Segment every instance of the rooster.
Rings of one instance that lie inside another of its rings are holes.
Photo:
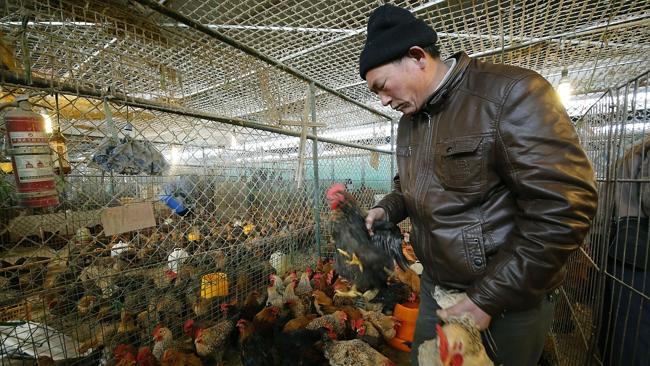
[[[360,295],[364,292],[370,290],[380,290],[386,287],[387,279],[393,271],[396,262],[405,271],[408,267],[408,262],[401,249],[402,237],[399,228],[390,221],[375,221],[373,228],[374,235],[371,237],[365,226],[365,218],[366,214],[359,206],[355,199],[345,190],[345,186],[341,184],[335,184],[326,191],[326,197],[329,201],[333,214],[331,219],[333,240],[336,248],[335,257],[335,268],[338,273],[352,283],[352,287],[348,292],[350,296]]]
[[[431,366],[492,366],[494,365],[487,355],[484,347],[482,343],[479,331],[470,316],[465,316],[456,318],[450,318],[444,326],[436,325],[437,338],[426,341],[419,346],[418,353],[418,360],[420,365]]]
[[[171,331],[169,328],[163,327],[159,323],[156,327],[153,332],[154,345],[152,352],[154,356],[157,360],[161,361],[165,351],[171,347],[173,343],[173,336]]]
[[[239,330],[240,335],[239,340],[241,360],[243,366],[273,366],[274,362],[270,347],[269,348],[264,339],[255,330],[255,326],[247,320],[242,319],[235,325]]]

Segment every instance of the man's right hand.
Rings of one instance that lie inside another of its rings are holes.
[[[386,213],[384,209],[380,207],[376,207],[368,211],[368,213],[365,219],[365,221],[366,227],[370,235],[374,234],[372,230],[373,225],[374,221],[379,220],[384,220],[386,216]]]

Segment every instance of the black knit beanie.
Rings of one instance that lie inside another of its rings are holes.
[[[360,56],[360,75],[362,79],[366,80],[366,73],[373,68],[398,59],[405,55],[410,48],[414,46],[424,47],[435,44],[437,40],[437,33],[423,21],[412,15],[410,11],[390,4],[386,4],[377,8],[369,17],[367,28],[367,40]]]

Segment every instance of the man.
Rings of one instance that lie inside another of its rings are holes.
[[[436,46],[437,36],[434,30],[406,10],[388,4],[377,8],[369,18],[367,40],[360,58],[360,74],[383,104],[403,113],[398,128],[396,147],[398,173],[394,179],[394,190],[369,211],[366,222],[369,228],[374,220],[387,218],[397,223],[409,216],[412,224],[411,242],[423,267],[420,310],[413,343],[412,362],[417,365],[417,348],[424,340],[435,338],[435,324],[442,318],[469,313],[483,332],[484,342],[495,363],[510,366],[536,365],[552,320],[553,310],[551,295],[564,279],[564,265],[569,255],[579,248],[590,226],[597,204],[594,173],[563,106],[550,84],[535,72],[517,67],[491,64],[471,59],[462,51],[443,61]],[[466,291],[469,298],[450,308],[441,310],[431,295],[435,286]]]

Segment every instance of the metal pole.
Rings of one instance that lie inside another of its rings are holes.
[[[321,258],[321,239],[320,237],[321,233],[320,210],[320,199],[318,155],[318,150],[317,127],[313,127],[312,131],[314,138],[312,141],[313,163],[313,177],[314,181],[313,188],[313,202],[314,210],[315,232],[315,239],[317,248],[318,258]],[[312,122],[316,122],[315,86],[314,82],[310,83],[311,107],[311,114]]]
[[[260,130],[288,136],[300,137],[301,133],[252,122],[242,119],[224,116],[193,110],[186,108],[171,107],[142,98],[131,97],[124,94],[118,93],[108,96],[98,88],[91,88],[63,83],[57,81],[40,78],[36,76],[32,77],[32,85],[28,84],[23,76],[4,70],[0,70],[0,84],[14,85],[20,87],[24,87],[42,90],[50,93],[59,92],[84,97],[89,97],[98,99],[102,99],[106,97],[111,101],[120,103],[127,106],[143,108],[179,115],[214,121],[226,124]],[[321,137],[320,141],[344,146],[386,154],[392,153],[386,150],[378,149],[368,146]],[[313,140],[317,137],[311,134],[307,134],[307,139]]]

